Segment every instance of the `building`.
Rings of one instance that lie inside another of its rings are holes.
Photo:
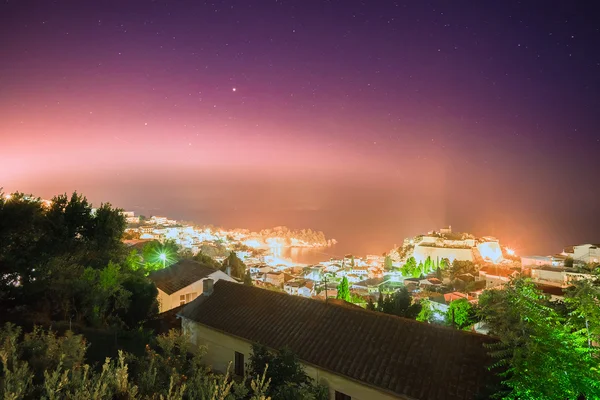
[[[592,274],[588,274],[576,272],[570,268],[560,267],[541,266],[539,267],[532,267],[530,270],[531,279],[537,284],[553,286],[564,288],[567,287],[580,280],[593,280],[594,276]]]
[[[565,287],[567,284],[567,276],[566,274],[569,269],[564,267],[554,267],[545,265],[547,266],[531,267],[530,272],[531,278],[535,283],[540,284],[561,287]]]
[[[520,273],[515,270],[493,266],[494,267],[484,267],[480,269],[479,273],[480,279],[486,281],[486,288],[492,288],[504,285],[505,283],[509,282],[512,277],[516,276]]]
[[[383,278],[373,278],[364,280],[353,284],[352,287],[353,289],[366,290],[368,294],[380,292],[380,287],[388,281],[388,277]]]
[[[538,266],[549,266],[560,267],[564,266],[564,261],[565,263],[566,256],[561,255],[545,256],[521,256],[521,264],[523,267]]]
[[[568,247],[564,249],[562,255],[569,257],[573,259],[575,263],[587,264],[588,263],[600,263],[600,244],[582,244]]]
[[[154,282],[158,290],[158,294],[159,312],[164,312],[190,302],[203,293],[203,281],[207,279],[211,279],[215,282],[222,279],[225,280],[235,282],[230,276],[220,270],[216,270],[204,264],[190,260],[183,260],[161,270],[156,271],[149,273],[149,279]]]
[[[232,283],[221,280],[181,311],[182,327],[194,345],[206,347],[205,361],[216,371],[225,371],[231,361],[237,374],[243,374],[245,365],[251,355],[253,343],[260,343],[273,350],[287,347],[298,356],[307,374],[318,383],[328,385],[331,399],[380,400],[403,399],[439,399],[470,400],[482,395],[485,386],[495,378],[486,368],[491,361],[483,344],[494,342],[490,337],[419,322],[381,313],[314,300]]]
[[[294,295],[306,297],[312,297],[314,293],[314,285],[313,281],[301,279],[296,279],[284,283],[284,291],[290,295]]]

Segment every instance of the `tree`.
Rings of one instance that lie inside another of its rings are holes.
[[[475,265],[472,261],[464,260],[457,260],[455,259],[452,264],[450,271],[450,275],[451,279],[455,279],[458,276],[464,274],[477,274],[477,269]]]
[[[351,299],[348,279],[344,276],[341,281],[339,285],[337,287],[337,294],[336,298],[341,299],[350,303]]]
[[[366,306],[366,309],[371,311],[375,311],[376,309],[375,304],[373,302],[372,298],[369,296],[368,302]]]
[[[445,319],[447,325],[455,327],[462,330],[468,329],[471,326],[476,322],[475,316],[475,312],[470,302],[466,299],[459,299],[451,302],[447,311]]]
[[[297,400],[306,399],[325,400],[329,398],[328,390],[324,390],[323,386],[319,385],[314,385],[312,379],[308,377],[297,357],[291,350],[285,348],[277,352],[270,352],[266,347],[259,344],[252,344],[253,351],[250,359],[249,366],[251,376],[261,376],[264,371],[265,377],[270,381],[267,393],[274,399],[284,399]]]
[[[567,317],[570,324],[576,329],[584,330],[587,334],[589,347],[594,343],[600,343],[600,283],[597,278],[595,281],[581,280],[577,282],[567,290],[564,302],[567,308]]]
[[[302,378],[303,370],[299,362],[287,354],[272,359],[275,366],[282,367],[279,375],[288,374],[291,380],[276,388],[266,380],[266,367],[251,380],[244,378],[239,382],[234,381],[228,371],[224,374],[217,374],[204,365],[203,351],[191,353],[188,348],[189,338],[174,330],[165,335],[158,336],[152,346],[147,345],[145,353],[139,356],[127,354],[120,350],[116,359],[106,358],[101,368],[95,368],[86,362],[87,343],[83,336],[69,332],[61,336],[52,331],[35,328],[33,332],[23,335],[21,329],[8,323],[0,332],[0,360],[2,364],[2,379],[0,383],[0,393],[4,399],[102,399],[141,400],[162,399],[267,400],[266,392],[271,391],[280,398],[324,400],[323,393],[327,394],[323,386],[313,384],[309,378],[299,384],[294,381]],[[294,396],[295,391],[301,394]]]
[[[388,255],[386,255],[384,261],[384,269],[388,271],[391,271],[393,267],[393,265],[392,258]]]
[[[48,207],[37,198],[19,193],[14,193],[8,201],[2,196],[0,203],[0,300],[8,310],[17,305],[39,310],[43,309],[55,315],[69,315],[71,310],[65,309],[60,312],[57,300],[49,304],[44,301],[48,292],[48,288],[54,283],[74,295],[80,296],[77,280],[81,277],[76,273],[83,271],[83,266],[98,269],[105,268],[110,261],[119,262],[127,256],[121,240],[125,226],[125,220],[120,210],[112,208],[109,204],[103,204],[93,213],[91,205],[84,196],[74,193],[70,198],[65,195],[55,196]],[[75,303],[73,299],[67,301],[67,296],[63,294],[60,301],[65,307],[72,308]],[[61,271],[59,266],[63,266],[72,272],[70,276]]]
[[[217,261],[214,259],[201,251],[191,258],[194,260],[217,270],[222,268],[222,265]]]
[[[440,269],[444,270],[448,267],[449,263],[448,259],[444,258],[442,258],[439,265]]]
[[[146,318],[150,318],[155,314],[156,288],[135,270],[139,267],[139,256],[135,253],[126,251],[121,241],[126,223],[121,211],[106,203],[94,210],[85,197],[77,193],[55,196],[49,205],[43,204],[39,198],[16,193],[8,199],[0,195],[0,301],[4,315],[18,309],[20,315],[35,315],[40,320],[61,320],[101,326],[135,327]]]
[[[566,257],[564,261],[564,266],[568,268],[573,268],[574,264],[574,261],[572,257]]]
[[[244,279],[243,284],[249,286],[254,286],[253,281],[249,269],[244,276]]]
[[[432,308],[431,303],[429,299],[424,299],[420,301],[421,309],[419,313],[416,318],[417,321],[423,322],[430,323],[434,321],[434,317],[435,315]]]
[[[231,276],[236,278],[241,279],[245,276],[247,267],[238,257],[235,252],[232,251],[227,258],[223,261],[222,270],[226,272],[229,271]]]
[[[423,269],[423,273],[426,274],[427,274],[433,270],[432,261],[430,256],[428,256],[424,263]]]
[[[387,297],[381,293],[379,294],[379,298],[376,308],[373,304],[373,309],[380,312],[412,319],[415,319],[421,310],[420,304],[414,303],[412,297],[404,285],[398,290]]]
[[[163,244],[158,241],[152,241],[145,244],[142,250],[142,254],[144,270],[148,272],[159,270],[169,266],[175,263],[179,260],[179,255],[180,248],[173,240],[166,240]]]
[[[490,346],[490,354],[497,360],[495,366],[507,390],[497,394],[498,398],[514,399],[529,398],[558,400],[573,399],[583,396],[589,399],[600,397],[600,371],[598,367],[598,349],[594,343],[589,340],[589,331],[580,328],[585,325],[578,312],[563,314],[529,279],[517,278],[506,284],[503,290],[492,290],[484,292],[479,300],[480,314],[490,329],[490,333],[499,338],[499,343]],[[567,305],[572,310],[579,310],[585,314],[586,306],[580,307],[577,301]]]
[[[424,267],[423,262],[419,262],[418,266],[417,267],[413,269],[412,276],[414,278],[418,278],[422,276],[424,272]]]

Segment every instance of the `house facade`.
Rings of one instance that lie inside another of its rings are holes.
[[[571,258],[577,263],[600,263],[600,244],[584,244],[580,245],[571,246],[565,249],[562,254]]]
[[[228,281],[235,282],[235,280],[222,271],[218,270],[197,262],[189,260],[183,260],[161,270],[152,272],[148,278],[153,281],[157,287],[158,291],[157,299],[159,304],[159,312],[162,313],[185,304],[189,303],[203,293],[203,287],[205,279],[210,279],[215,282],[223,279]]]
[[[245,366],[252,355],[252,343],[259,343],[274,351],[287,347],[296,354],[307,374],[317,382],[328,386],[331,399],[358,400],[383,399],[443,399],[470,400],[481,394],[492,376],[486,368],[490,361],[483,343],[490,343],[495,340],[486,336],[436,326],[355,307],[343,306],[233,283],[221,280],[181,310],[182,328],[195,346],[206,346],[205,360],[215,371],[226,371],[229,365],[236,375],[243,375]]]

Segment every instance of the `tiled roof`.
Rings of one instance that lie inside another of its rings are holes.
[[[491,267],[482,267],[479,272],[488,275],[502,277],[509,277],[519,272],[514,270],[493,266],[489,266]]]
[[[169,295],[178,291],[204,278],[217,271],[213,268],[202,263],[190,260],[182,260],[164,269],[152,272],[149,274],[149,278],[154,282],[156,286],[164,292]]]
[[[388,280],[388,278],[386,277],[381,277],[377,278],[372,278],[364,280],[354,284],[354,285],[359,286],[363,286],[367,287],[371,286],[378,286],[382,284]]]
[[[287,346],[303,361],[386,392],[415,399],[456,400],[474,399],[492,377],[485,367],[490,362],[483,344],[492,341],[490,337],[433,325],[354,307],[344,307],[319,301],[231,283],[219,280],[210,296],[201,296],[186,306],[180,315],[216,330],[254,342],[261,343],[272,349],[280,349]]]

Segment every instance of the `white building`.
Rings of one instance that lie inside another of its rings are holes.
[[[584,244],[572,246],[565,248],[562,254],[573,259],[575,263],[600,263],[600,244]]]
[[[521,264],[523,267],[536,266],[549,266],[560,267],[564,266],[564,263],[566,256],[558,255],[553,256],[521,256]]]
[[[190,302],[203,293],[203,282],[207,279],[211,279],[215,282],[221,279],[234,282],[236,281],[225,273],[195,261],[189,260],[183,260],[161,270],[150,273],[149,277],[155,284],[158,290],[159,312],[164,312]]]

